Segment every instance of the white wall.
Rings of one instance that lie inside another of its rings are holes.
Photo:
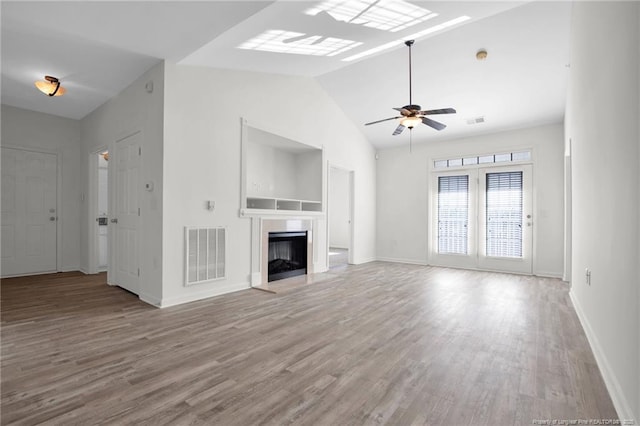
[[[640,143],[638,126],[639,118],[639,32],[640,14],[638,2],[574,2],[572,18],[572,51],[566,119],[567,139],[571,139],[572,177],[572,279],[571,296],[583,325],[620,418],[640,420],[640,284],[638,269],[640,254],[640,208],[639,179]],[[591,285],[586,285],[585,268],[591,269]]]
[[[322,178],[323,174],[322,155],[322,151],[313,151],[309,152],[296,154],[294,163],[296,178],[295,182],[296,186],[295,191],[297,199],[312,201],[322,201]]]
[[[262,144],[258,142],[248,142],[246,163],[247,167],[247,196],[254,197],[296,198],[296,177],[295,154],[281,150],[272,146]]]
[[[347,171],[332,167],[329,173],[329,231],[330,247],[349,249],[349,222],[350,218],[349,211],[349,172]]]
[[[137,131],[142,131],[140,182],[154,182],[153,192],[144,191],[141,186],[139,194],[141,213],[139,233],[140,298],[152,304],[159,304],[162,297],[162,264],[164,260],[162,253],[162,186],[164,65],[160,63],[145,73],[119,94],[81,120],[82,153],[77,160],[82,166],[82,191],[87,195],[90,190],[89,185],[91,181],[88,166],[93,153],[106,147],[113,153],[116,141]],[[82,252],[86,254],[82,265],[90,264],[86,253],[91,253],[89,232],[93,232],[94,218],[89,216],[89,208],[85,202],[82,212]],[[148,82],[153,82],[153,93],[148,93],[145,87]],[[115,173],[110,173],[110,185],[114,187]],[[112,272],[110,264],[108,280],[111,280]]]
[[[57,195],[62,204],[58,206],[59,227],[58,240],[59,253],[58,268],[63,271],[78,270],[81,266],[80,232],[81,208],[80,150],[80,125],[79,121],[2,105],[1,114],[2,127],[1,134],[1,146],[27,149],[58,154],[59,182],[59,189],[62,193]],[[55,102],[55,99],[48,99],[43,96],[43,102]]]
[[[429,231],[428,214],[428,200],[431,164],[434,159],[517,151],[532,148],[534,159],[534,216],[535,220],[533,274],[562,277],[563,268],[563,126],[556,124],[455,140],[444,141],[426,145],[414,144],[412,153],[407,146],[379,151],[378,169],[377,216],[377,251],[379,259],[422,264],[427,264]]]
[[[266,197],[318,201],[322,201],[322,152],[318,150],[307,152],[294,152],[250,140],[246,149],[247,187],[247,197]]]
[[[224,70],[166,64],[165,73],[164,205],[163,238],[163,304],[170,305],[248,287],[251,269],[250,262],[251,224],[249,219],[239,218],[241,175],[241,116],[251,125],[309,145],[324,147],[325,159],[356,171],[356,198],[355,263],[361,263],[375,259],[375,152],[356,126],[348,120],[315,80],[308,78]],[[226,226],[228,230],[228,271],[226,280],[187,287],[183,285],[184,263],[184,226]],[[319,262],[326,265],[326,221],[321,219],[319,232],[314,235],[320,244]],[[212,212],[205,209],[205,200],[216,200],[216,209]],[[313,116],[300,112],[314,110]]]

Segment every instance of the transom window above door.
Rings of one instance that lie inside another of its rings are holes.
[[[491,154],[485,155],[458,157],[446,159],[435,160],[433,163],[433,169],[442,169],[458,167],[481,165],[490,165],[494,163],[501,163],[518,162],[531,161],[532,157],[530,149],[528,150],[515,152]]]

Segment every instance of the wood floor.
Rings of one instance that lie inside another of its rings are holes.
[[[176,425],[345,425],[376,424],[411,425],[532,425],[534,420],[618,418],[568,296],[568,285],[558,280],[378,262],[343,268],[318,283],[280,294],[249,290],[167,309],[149,307],[124,290],[106,285],[104,275],[92,276],[70,273],[2,280],[2,366],[1,424],[93,425],[97,424]]]

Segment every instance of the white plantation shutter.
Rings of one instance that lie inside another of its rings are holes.
[[[468,175],[462,175],[460,176],[440,176],[438,179],[438,252],[442,254],[467,254],[468,246],[468,220],[469,198],[469,179]]]
[[[493,257],[502,257],[521,258],[523,254],[522,250],[523,234],[522,230],[523,220],[523,175],[522,171],[512,172],[487,173],[486,178],[486,255]]]

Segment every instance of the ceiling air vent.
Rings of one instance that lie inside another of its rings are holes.
[[[468,125],[472,125],[486,122],[484,116],[480,116],[478,117],[467,119],[467,123]]]

